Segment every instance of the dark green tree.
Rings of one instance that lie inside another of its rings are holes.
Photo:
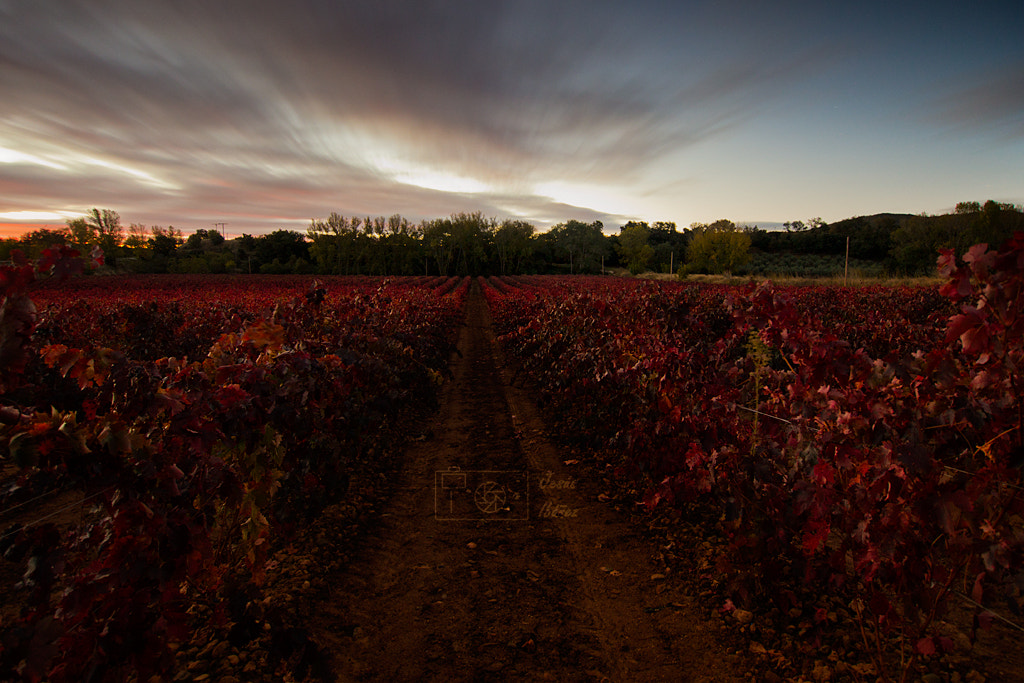
[[[149,246],[154,254],[166,257],[173,255],[177,248],[185,243],[182,232],[172,226],[165,228],[158,226],[151,227],[151,236],[148,241]]]
[[[571,220],[554,226],[548,232],[561,256],[567,259],[570,273],[593,273],[599,271],[602,257],[608,254],[608,242],[603,232],[603,224],[600,220],[589,224],[576,220]]]
[[[304,234],[289,230],[279,229],[261,237],[257,237],[253,257],[254,272],[258,266],[259,272],[280,273],[311,271],[309,245]]]
[[[422,231],[425,250],[434,261],[439,275],[450,276],[455,258],[456,246],[452,228],[452,223],[449,218],[425,221],[422,225]]]
[[[891,261],[894,270],[907,274],[934,274],[939,249],[951,249],[960,256],[971,246],[980,243],[999,245],[1019,230],[1024,229],[1024,215],[1018,207],[990,200],[979,207],[977,202],[960,202],[952,214],[933,216],[926,215],[910,217],[892,234]]]
[[[522,266],[533,252],[535,227],[529,223],[519,220],[507,219],[494,232],[494,245],[499,267],[499,272],[503,275],[521,272]]]

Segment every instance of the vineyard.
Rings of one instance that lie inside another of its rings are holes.
[[[3,271],[3,385],[4,483],[0,504],[6,518],[0,543],[5,559],[22,567],[5,589],[0,679],[113,680],[173,670],[174,646],[185,638],[199,612],[234,624],[238,639],[248,625],[272,622],[252,608],[274,549],[328,506],[359,494],[360,481],[371,482],[413,404],[429,405],[443,379],[468,281],[443,278],[345,281],[105,278],[35,282],[40,275],[75,267],[71,254],[52,253],[35,267],[27,263]],[[41,515],[42,502],[69,492],[74,524],[54,524],[62,508]],[[17,582],[19,602],[8,603]]]
[[[940,271],[950,281],[939,290],[883,288],[849,289],[647,285],[599,279],[494,281],[485,290],[505,345],[537,383],[568,434],[604,456],[600,465],[640,478],[646,509],[674,508],[678,515],[703,517],[722,529],[729,543],[723,554],[701,568],[725,598],[724,611],[747,611],[770,596],[776,613],[801,615],[809,605],[816,609],[800,631],[811,639],[837,621],[856,622],[874,673],[898,678],[911,674],[917,659],[955,650],[964,632],[941,628],[951,607],[967,605],[972,613],[968,640],[999,615],[985,605],[1016,616],[1024,606],[1021,553],[1024,548],[1021,490],[1024,366],[1024,240],[1020,234],[1000,251],[974,246],[960,265],[950,252],[941,256]],[[837,610],[818,599],[825,593],[844,596]]]
[[[50,250],[37,262],[21,261],[0,271],[4,298],[0,318],[0,483],[0,571],[7,595],[0,603],[0,679],[58,681],[147,679],[157,673],[181,681],[182,645],[202,623],[221,623],[235,645],[263,639],[270,653],[260,666],[298,679],[317,673],[317,640],[265,594],[293,538],[342,509],[352,527],[372,528],[373,509],[400,452],[447,382],[468,300],[483,295],[512,386],[528,386],[573,465],[618,488],[600,496],[648,526],[676,570],[689,574],[713,616],[743,626],[751,658],[793,680],[917,680],[923,672],[947,681],[989,626],[1012,630],[1022,623],[1024,368],[1024,235],[997,249],[977,245],[960,259],[947,252],[939,260],[942,288],[843,288],[703,285],[589,277],[418,278],[185,276],[74,277],[84,266],[71,250]],[[294,590],[315,602],[331,595],[308,581]],[[516,656],[540,658],[536,635],[515,648]],[[337,556],[349,543],[319,535]],[[497,416],[483,416],[482,435],[497,429]],[[846,635],[840,650],[830,644],[834,633]]]

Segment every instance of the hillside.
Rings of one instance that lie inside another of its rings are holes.
[[[788,263],[795,271],[812,269],[832,271],[845,261],[848,239],[851,264],[863,270],[911,275],[932,273],[940,249],[952,248],[958,255],[975,243],[1000,244],[1017,231],[1024,230],[1024,215],[1018,207],[990,201],[982,205],[971,203],[959,205],[956,213],[933,216],[889,213],[854,217],[808,229],[788,231],[769,231],[756,229],[750,232],[753,258],[748,269],[753,274],[773,264],[778,267]],[[828,275],[830,271],[812,274]]]

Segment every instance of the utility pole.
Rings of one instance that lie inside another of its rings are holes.
[[[844,271],[844,286],[847,286],[848,271],[849,259],[849,250],[850,236],[848,235],[846,239],[846,251]]]
[[[212,224],[218,229],[218,230],[222,235],[226,237],[225,225],[226,227],[227,223],[223,222],[216,222]]]

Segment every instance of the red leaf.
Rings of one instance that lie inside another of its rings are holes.
[[[984,327],[987,317],[985,313],[972,306],[963,306],[963,314],[951,317],[947,327],[946,340],[951,341],[959,336],[965,352],[972,353],[984,351],[987,347],[988,341],[988,334]]]
[[[952,250],[947,249],[942,251],[937,261],[938,271],[941,276],[950,279],[940,287],[939,291],[941,295],[954,300],[968,296],[973,292],[970,280],[971,271],[965,267],[958,267]]]
[[[930,656],[936,654],[936,648],[934,639],[927,637],[917,641],[916,646],[916,650],[921,654],[925,656]]]
[[[820,520],[812,520],[808,525],[808,530],[805,534],[802,542],[802,546],[805,552],[810,555],[818,551],[827,537],[830,531],[830,527],[828,523]]]
[[[989,335],[987,329],[983,326],[978,326],[963,333],[960,338],[963,348],[966,353],[980,353],[989,347]]]
[[[940,255],[937,260],[938,273],[941,277],[950,278],[957,269],[956,258],[953,249],[940,249]]]
[[[822,486],[830,486],[834,480],[835,470],[827,461],[819,460],[814,467],[811,476],[812,480]]]
[[[996,253],[988,251],[988,243],[980,243],[972,246],[963,257],[964,261],[972,265],[972,269],[977,273],[981,269],[987,269],[992,267],[995,261]]]

